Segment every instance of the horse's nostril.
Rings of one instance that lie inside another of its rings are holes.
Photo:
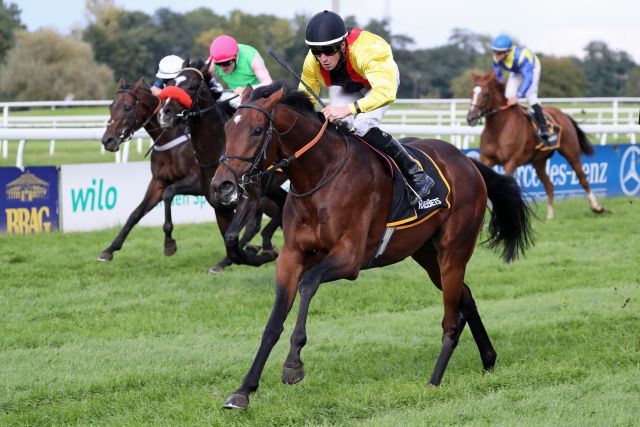
[[[234,186],[232,182],[228,181],[224,181],[219,187],[218,192],[219,190],[220,194],[226,195],[232,193],[234,190]]]

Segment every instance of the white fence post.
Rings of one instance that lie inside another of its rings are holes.
[[[24,171],[24,163],[23,158],[24,148],[26,143],[26,139],[21,139],[19,142],[17,153],[16,162],[16,167],[23,171]]]
[[[8,119],[9,107],[10,106],[6,105],[3,108],[3,127],[6,128],[8,127]],[[4,139],[3,141],[2,139],[2,155],[5,160],[8,156],[8,140]]]

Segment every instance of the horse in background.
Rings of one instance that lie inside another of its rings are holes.
[[[194,159],[193,150],[187,128],[183,125],[162,130],[155,119],[160,100],[146,86],[142,77],[132,87],[124,79],[120,80],[113,100],[109,107],[110,117],[101,142],[107,151],[116,152],[124,141],[130,139],[137,130],[143,126],[154,142],[151,151],[150,165],[152,176],[142,201],[132,212],[114,240],[98,257],[98,261],[112,261],[114,252],[121,249],[125,240],[135,225],[162,200],[164,204],[165,219],[163,229],[165,234],[164,253],[167,257],[173,255],[177,250],[177,243],[172,237],[173,226],[171,214],[171,203],[176,194],[184,194],[198,196],[202,194],[199,178],[199,171]]]
[[[554,218],[554,190],[553,185],[546,171],[546,163],[555,150],[538,150],[536,133],[529,120],[525,109],[517,105],[506,108],[507,100],[504,94],[504,85],[497,80],[494,72],[481,75],[473,73],[474,83],[471,105],[467,115],[467,122],[474,127],[482,117],[487,120],[480,138],[480,161],[488,166],[503,165],[506,174],[513,176],[518,166],[531,163],[544,187],[547,197],[547,221]],[[595,213],[601,214],[605,210],[598,202],[596,197],[590,189],[588,180],[582,168],[580,154],[592,155],[594,151],[586,135],[571,117],[555,107],[544,107],[544,112],[552,118],[562,129],[557,151],[566,159],[574,171],[588,198],[591,210]]]
[[[511,261],[524,252],[531,240],[530,212],[513,177],[499,174],[479,162],[469,158],[451,144],[440,140],[415,140],[407,144],[433,160],[449,190],[446,207],[433,212],[410,228],[397,227],[388,234],[392,224],[387,224],[394,184],[387,163],[363,141],[337,132],[320,120],[306,94],[295,91],[287,92],[276,84],[254,90],[245,89],[241,104],[233,118],[226,123],[227,148],[211,184],[212,191],[220,204],[234,206],[240,198],[243,185],[281,165],[291,182],[291,189],[285,205],[283,221],[284,246],[277,261],[275,277],[275,301],[254,361],[241,385],[225,402],[224,408],[243,409],[248,407],[250,393],[256,391],[268,356],[282,333],[285,321],[299,291],[300,297],[298,317],[292,333],[290,349],[282,370],[282,383],[296,384],[306,376],[300,354],[307,341],[306,324],[310,303],[321,283],[342,279],[355,280],[362,269],[396,263],[410,256],[424,269],[435,286],[442,290],[444,306],[442,348],[429,382],[435,386],[439,384],[465,325],[469,324],[485,370],[495,365],[496,354],[480,317],[470,290],[465,281],[465,269],[471,257],[481,230],[488,199],[492,202],[489,237],[493,247],[502,247],[504,261]],[[379,249],[386,239],[384,251]]]
[[[258,266],[276,259],[279,254],[272,243],[271,239],[275,231],[282,224],[282,210],[287,194],[281,187],[287,179],[283,174],[279,173],[256,184],[247,185],[245,195],[236,208],[231,208],[215,203],[210,194],[210,183],[225,149],[224,123],[236,110],[229,105],[230,99],[219,103],[220,94],[212,91],[209,87],[211,76],[208,65],[201,60],[191,61],[187,58],[180,73],[174,80],[175,85],[166,87],[161,93],[162,104],[158,113],[158,123],[164,128],[186,125],[190,129],[195,159],[201,170],[200,181],[202,191],[219,218],[218,223],[225,240],[228,259],[234,263]],[[262,248],[246,245],[260,229],[263,212],[272,218],[261,232]],[[240,232],[244,226],[245,232],[240,239]]]
[[[98,257],[98,261],[111,261],[115,251],[120,250],[133,227],[162,200],[164,204],[165,221],[162,228],[165,234],[164,254],[171,257],[177,250],[177,243],[172,237],[173,226],[171,214],[171,203],[176,194],[182,194],[198,196],[204,195],[201,183],[202,170],[196,161],[193,147],[187,125],[181,124],[163,129],[157,123],[157,111],[160,106],[160,99],[151,93],[142,77],[135,84],[129,85],[123,78],[119,81],[116,93],[110,107],[110,118],[102,138],[102,143],[106,150],[113,152],[118,151],[121,144],[132,137],[137,130],[144,127],[154,142],[151,151],[150,164],[152,176],[142,201],[132,212],[114,240]],[[232,262],[229,258],[225,257],[211,268],[211,272],[220,272]],[[248,228],[254,231],[256,220]],[[261,211],[255,217],[263,215]],[[259,229],[260,223],[258,218],[257,223]],[[232,252],[239,251],[233,248]]]

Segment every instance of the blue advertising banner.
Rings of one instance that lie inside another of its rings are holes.
[[[0,221],[0,234],[26,234],[46,232],[59,229],[58,190],[58,170],[55,166],[27,167],[24,172],[17,168],[11,167],[0,167]]]
[[[640,196],[640,146],[631,144],[620,144],[618,145],[594,146],[595,153],[592,157],[581,156],[582,168],[590,184],[590,188],[597,197]],[[554,195],[556,199],[575,197],[585,197],[585,193],[580,185],[576,174],[562,155],[555,153],[547,163],[546,169],[554,188]],[[523,190],[535,199],[546,199],[546,193],[531,164],[517,168],[515,176]],[[471,157],[478,158],[480,153],[478,149],[463,150]],[[495,166],[495,170],[504,173],[504,169],[500,166]]]

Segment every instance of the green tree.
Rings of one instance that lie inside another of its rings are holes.
[[[477,74],[483,74],[486,72],[481,70],[475,69],[468,69],[464,71],[451,81],[450,87],[452,94],[453,98],[471,98],[472,94],[472,90],[474,85],[474,80],[471,73],[473,72]]]
[[[222,29],[226,22],[224,17],[216,14],[207,8],[199,8],[184,14],[184,19],[192,38],[192,43],[186,55],[190,57],[208,57],[210,44],[215,36],[222,34]],[[206,33],[206,37],[202,35]]]
[[[640,97],[640,66],[635,66],[629,71],[628,78],[625,84],[622,96],[633,97]]]
[[[68,36],[63,36],[53,30],[44,30],[30,33],[22,30],[16,33],[16,42],[13,48],[8,52],[6,62],[0,70],[3,77],[0,81],[0,92],[4,93],[9,99],[17,101],[38,100],[62,100],[69,92],[77,99],[106,99],[107,90],[113,81],[112,71],[105,65],[97,65],[90,45]]]
[[[540,80],[539,95],[542,97],[577,97],[584,96],[587,88],[587,82],[583,71],[571,58],[563,57],[559,58],[551,56],[547,56],[537,55],[541,62],[542,72]]]
[[[629,73],[636,65],[627,52],[623,51],[610,50],[607,44],[601,41],[592,41],[584,49],[587,53],[583,64],[583,68],[588,84],[588,96],[622,96]]]
[[[142,76],[152,77],[155,73],[158,62],[167,52],[167,34],[152,23],[150,16],[142,12],[131,12],[115,8],[109,8],[96,21],[88,26],[83,34],[83,39],[93,47],[96,58],[99,62],[109,65],[114,71],[116,78],[123,77],[128,80],[135,80]]]
[[[0,63],[4,61],[7,52],[14,44],[15,39],[14,34],[16,30],[25,28],[20,19],[20,15],[21,11],[17,5],[0,0]]]

